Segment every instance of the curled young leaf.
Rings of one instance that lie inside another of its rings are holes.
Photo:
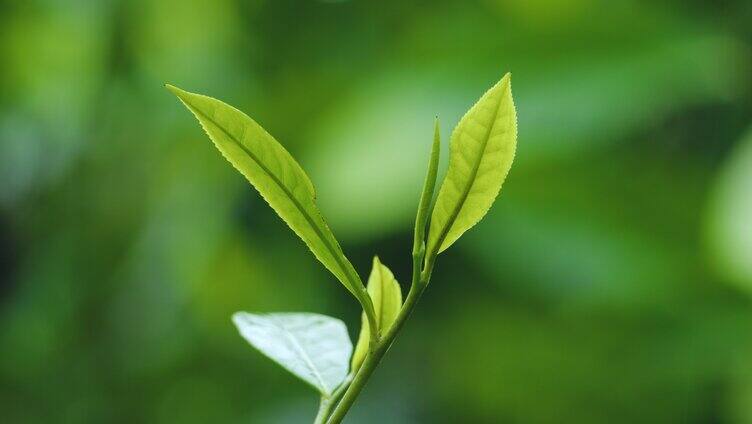
[[[429,164],[418,208],[415,225],[414,236],[413,255],[419,254],[422,246],[425,241],[425,233],[435,186],[438,170],[438,166],[441,147],[440,138],[440,130],[438,118],[436,118],[434,125],[434,136],[429,160]]]
[[[167,84],[168,89],[175,94],[196,117],[212,141],[226,159],[252,184],[275,211],[306,244],[318,260],[362,303],[365,291],[359,277],[324,220],[315,203],[314,187],[305,172],[285,148],[252,119],[237,109],[211,97],[187,92]]]
[[[447,172],[438,194],[431,218],[428,240],[428,255],[435,255],[445,250],[457,240],[463,233],[480,221],[487,212],[497,196],[513,161],[516,145],[517,128],[516,113],[512,98],[510,74],[506,74],[501,80],[483,95],[480,99],[463,117],[451,135],[449,165]]]
[[[254,347],[292,373],[320,391],[323,396],[329,397],[347,376],[349,359],[352,352],[352,345],[344,323],[337,319],[313,313],[277,313],[260,315],[243,312],[233,314],[233,320],[242,336]]]
[[[381,335],[385,334],[396,320],[402,305],[402,293],[399,284],[390,270],[379,261],[378,257],[374,257],[372,270],[369,277],[367,289],[374,307],[378,328]],[[368,352],[371,335],[365,314],[363,314],[360,334],[353,355],[351,369],[354,373],[359,368]]]

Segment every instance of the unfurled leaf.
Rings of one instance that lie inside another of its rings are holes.
[[[258,315],[245,312],[238,312],[233,315],[233,320],[241,334],[251,345],[292,373],[320,391],[323,396],[328,397],[346,378],[348,371],[348,364],[353,348],[345,324],[340,320],[322,315],[310,313],[278,313]]]
[[[463,117],[451,135],[449,165],[446,175],[439,192],[431,218],[427,249],[429,255],[442,252],[452,244],[466,231],[477,223],[488,211],[499,192],[513,161],[516,145],[517,130],[515,109],[512,98],[510,74],[506,74],[500,81],[483,95],[480,99]]]
[[[188,92],[169,85],[168,89],[175,94],[196,117],[210,138],[226,159],[252,184],[275,211],[306,244],[317,258],[357,298],[363,291],[361,282],[350,262],[344,255],[338,242],[326,224],[315,203],[314,187],[304,171],[284,147],[251,118],[238,110],[214,98]]]
[[[379,261],[378,257],[374,257],[372,270],[369,277],[367,289],[372,301],[374,307],[377,324],[381,335],[385,334],[393,324],[400,311],[402,304],[402,295],[400,287],[392,272],[384,265]],[[363,314],[360,335],[352,359],[351,371],[356,371],[362,363],[368,351],[370,336],[370,329],[365,314]]]

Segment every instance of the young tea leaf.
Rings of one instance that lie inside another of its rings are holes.
[[[166,85],[196,117],[210,138],[226,159],[252,184],[275,211],[306,244],[321,263],[352,293],[361,301],[365,291],[357,274],[321,215],[315,203],[315,191],[310,179],[288,151],[251,118],[238,110],[214,98],[192,93]]]
[[[376,320],[379,330],[382,335],[386,333],[394,322],[402,306],[402,295],[400,287],[392,272],[384,265],[379,261],[378,257],[374,257],[372,270],[369,277],[367,289],[372,301],[376,315]],[[370,339],[370,331],[365,314],[363,314],[360,334],[356,346],[352,359],[351,371],[355,372],[360,367],[368,351]]]
[[[434,128],[434,137],[429,160],[429,165],[422,192],[418,208],[415,225],[413,252],[414,255],[418,254],[421,247],[425,240],[425,232],[436,181],[437,175],[440,152],[440,130],[438,118],[436,118]]]
[[[487,212],[498,194],[514,158],[517,132],[516,113],[512,98],[510,74],[506,74],[501,80],[483,95],[480,99],[463,117],[451,135],[449,166],[438,195],[431,218],[428,241],[428,255],[435,255],[445,250],[457,240],[463,233],[480,221]]]
[[[323,396],[329,397],[347,376],[349,359],[353,348],[345,324],[340,320],[322,315],[310,313],[277,313],[260,315],[243,312],[233,314],[233,320],[241,335],[254,347],[292,373],[320,391]]]

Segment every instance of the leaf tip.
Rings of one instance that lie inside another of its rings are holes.
[[[506,72],[496,85],[498,87],[505,87],[503,86],[511,87],[511,72]]]
[[[168,83],[165,83],[164,85],[166,89],[175,95],[182,100],[189,93],[175,86]]]

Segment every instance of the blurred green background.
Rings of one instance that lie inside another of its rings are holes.
[[[313,391],[250,348],[229,321],[233,311],[316,311],[345,319],[354,338],[359,325],[359,306],[217,152],[189,113],[162,87],[165,82],[223,99],[253,116],[295,154],[316,185],[320,208],[363,277],[377,253],[404,285],[409,279],[412,223],[428,155],[434,114],[441,118],[445,142],[462,113],[506,71],[511,71],[519,118],[518,156],[500,197],[485,220],[440,257],[430,290],[349,417],[349,423],[752,423],[752,4],[749,0],[697,1],[496,0],[458,1],[0,0],[0,422],[14,423],[306,423],[314,417],[317,399]]]

